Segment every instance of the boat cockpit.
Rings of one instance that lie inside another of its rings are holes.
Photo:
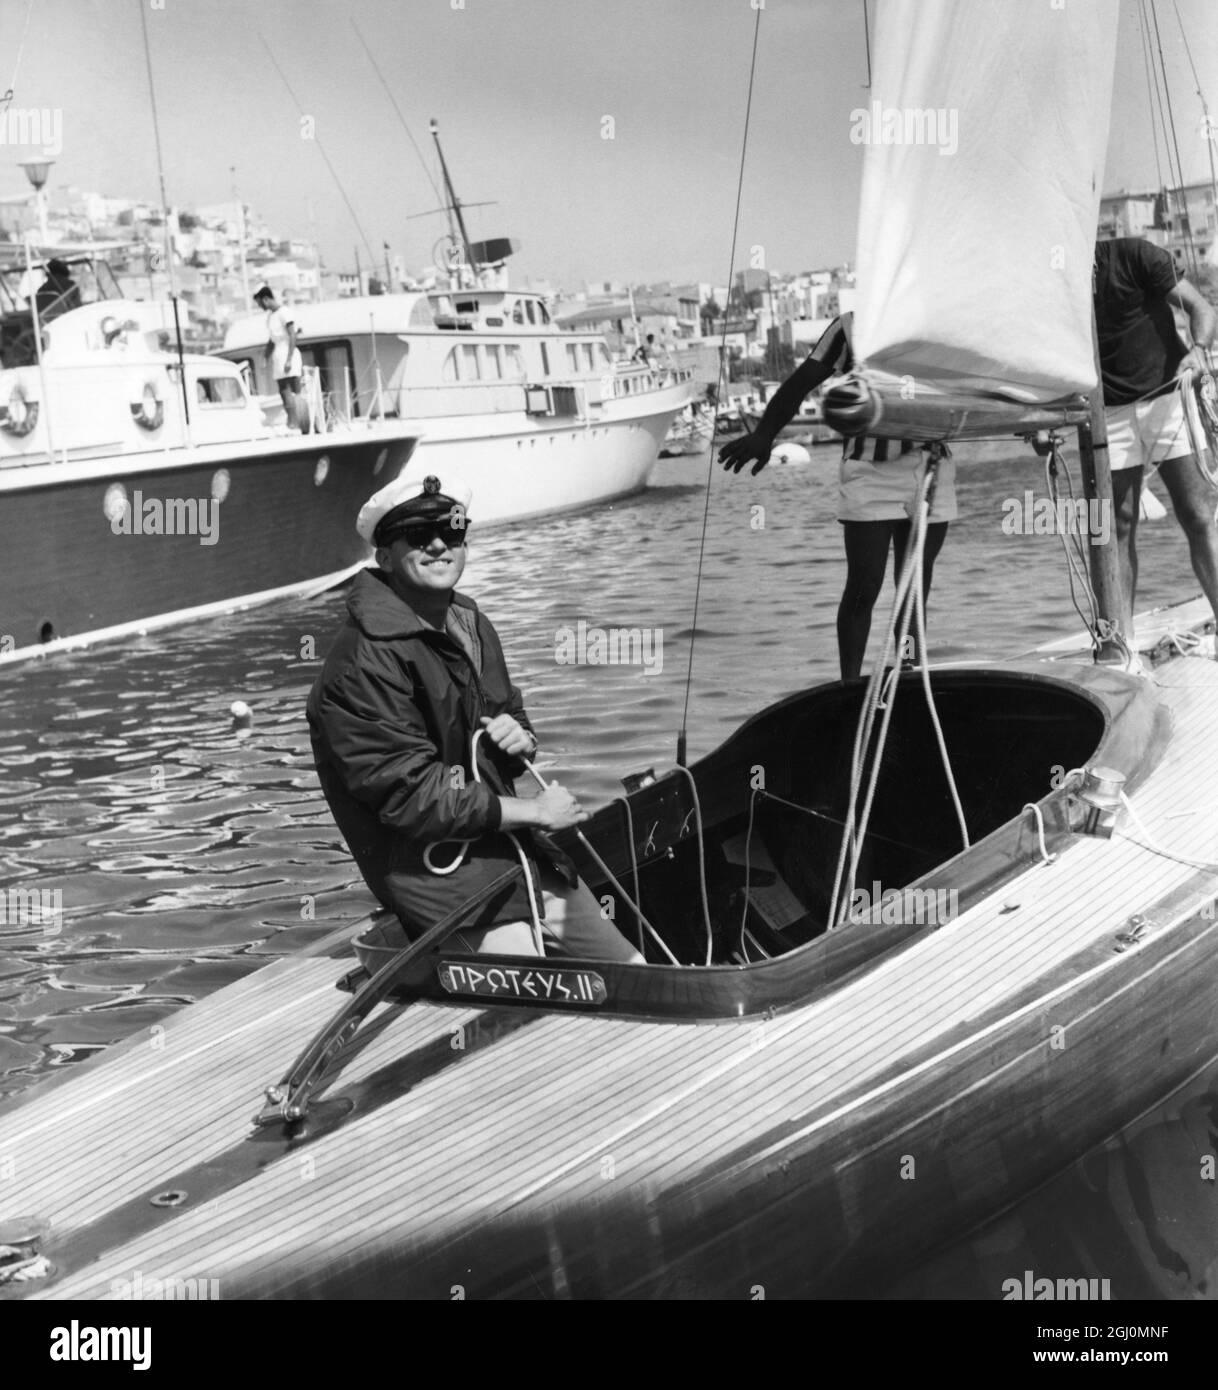
[[[645,955],[647,966],[548,959],[551,995],[517,957],[460,956],[440,945],[402,982],[395,995],[537,1007],[582,1008],[631,1016],[698,1019],[746,1016],[803,1002],[851,972],[940,927],[1039,859],[1042,844],[1061,845],[1070,834],[1065,771],[1087,765],[1104,745],[1105,761],[1132,762],[1151,745],[1127,690],[1089,690],[1030,671],[997,668],[934,672],[934,701],[970,846],[966,849],[936,732],[915,672],[902,675],[856,871],[831,907],[850,795],[855,734],[865,690],[863,682],[834,683],[791,698],[753,718],[719,749],[694,765],[648,781],[601,810],[582,829],[596,856],[592,859],[573,831],[555,835],[617,926]],[[362,968],[344,981],[353,990],[408,943],[395,917],[380,913],[356,944]]]
[[[1079,833],[1080,798],[1069,775],[1101,757],[1134,788],[1159,759],[1167,736],[1145,686],[1103,666],[1072,671],[1071,680],[1045,674],[1042,666],[1003,666],[889,674],[878,690],[890,726],[856,755],[856,728],[872,687],[861,680],[824,685],[772,705],[694,766],[627,781],[628,791],[577,829],[554,834],[621,932],[637,943],[646,963],[461,953],[450,938],[463,920],[460,909],[411,942],[393,913],[379,911],[353,941],[359,965],[336,982],[351,995],[267,1096],[256,1124],[305,1125],[312,1093],[379,1002],[425,999],[456,1006],[587,1013],[653,1021],[703,1023],[766,1017],[813,1002],[947,925],[1068,845]],[[860,783],[873,784],[872,811],[855,833],[851,870],[842,879],[843,831]]]

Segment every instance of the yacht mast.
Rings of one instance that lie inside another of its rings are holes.
[[[191,417],[186,377],[176,281],[174,270],[173,241],[170,223],[170,213],[166,192],[158,115],[145,12],[145,7],[140,5],[141,27],[149,90],[165,241],[165,256],[170,298],[173,310],[176,350],[187,443],[191,442]]]
[[[434,141],[439,159],[447,197],[459,231],[467,266],[476,279],[477,272],[460,202],[455,193],[439,139],[437,122],[434,118],[429,121],[429,129]]]

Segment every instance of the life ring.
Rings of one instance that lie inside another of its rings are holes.
[[[0,427],[5,433],[18,437],[27,436],[36,428],[39,416],[39,401],[30,400],[25,387],[18,379],[13,385],[5,403],[0,406]]]
[[[163,426],[164,416],[164,406],[163,391],[159,382],[151,377],[140,384],[130,403],[131,414],[136,424],[148,431],[155,431]]]

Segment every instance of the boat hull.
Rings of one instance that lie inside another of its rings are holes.
[[[471,522],[480,527],[582,508],[644,490],[673,417],[690,397],[687,385],[656,394],[648,412],[621,419],[612,415],[567,422],[535,422],[522,414],[512,417],[439,418],[418,421],[422,440],[406,476],[454,469],[472,490]]]
[[[50,1270],[21,1292],[39,1298],[129,1297],[170,1280],[217,1281],[221,1297],[881,1296],[936,1251],[1019,1200],[1199,1072],[1218,1050],[1218,937],[1211,874],[1198,866],[1214,837],[1218,668],[1187,656],[1159,664],[1153,684],[1101,669],[1047,664],[1048,683],[1072,688],[1100,719],[1093,757],[1121,771],[1140,812],[1137,834],[1071,835],[1050,811],[1060,701],[1029,709],[1029,733],[998,747],[991,700],[945,708],[953,749],[965,733],[982,752],[962,796],[974,808],[1004,779],[996,760],[1023,758],[1030,785],[1045,778],[1046,861],[1033,817],[1020,813],[941,867],[964,884],[958,916],[907,932],[857,923],[791,952],[788,968],[810,975],[798,998],[770,998],[776,1010],[706,1013],[702,972],[635,970],[672,993],[665,1017],[640,997],[628,1016],[427,999],[381,1005],[336,1062],[301,1134],[250,1123],[259,1097],[342,1003],[334,987],[352,962],[348,927],[181,1012],[102,1057],[23,1095],[0,1129],[1,1212],[42,1222]],[[766,764],[768,746],[806,769],[803,746],[761,715],[712,756]],[[681,840],[686,818],[660,785],[642,789],[642,833]],[[735,825],[744,779],[718,775],[704,786],[704,825]],[[941,797],[917,762],[922,740],[902,737],[925,833],[941,818]],[[807,714],[808,731],[825,727],[825,700],[846,700],[851,687],[833,685]],[[975,679],[979,697],[1000,667],[984,673],[945,672],[949,686]],[[600,842],[614,866],[630,857],[605,833]],[[996,1271],[994,1297],[1025,1268]],[[781,957],[737,972],[783,970]],[[968,887],[969,863],[980,859],[975,895]],[[1006,682],[1038,679],[1020,666]]]
[[[6,638],[0,659],[12,659],[55,647],[119,635],[300,590],[344,573],[367,558],[368,550],[352,525],[359,508],[374,491],[397,474],[411,454],[416,435],[303,436],[252,446],[243,454],[230,445],[161,454],[33,466],[0,474],[0,554],[3,560],[1,630]]]

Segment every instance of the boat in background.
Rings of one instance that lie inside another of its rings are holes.
[[[93,248],[55,249],[73,277],[73,290],[36,319],[30,286],[45,267],[27,262],[22,247],[1,247],[0,273],[0,662],[17,661],[338,583],[367,557],[352,520],[371,493],[398,474],[413,452],[418,432],[398,420],[364,421],[312,435],[269,423],[233,363],[176,349],[172,305],[122,299],[104,260]]]
[[[697,402],[691,402],[682,411],[669,428],[660,450],[660,458],[701,454],[711,445],[715,425],[714,416],[700,408]]]
[[[824,416],[819,393],[807,396],[800,409],[779,435],[796,440],[800,445],[811,445],[841,441],[841,435],[826,423]],[[751,427],[755,428],[764,414],[765,406],[755,403],[744,406],[743,412]]]
[[[314,404],[328,422],[395,421],[424,440],[408,470],[441,474],[450,466],[466,480],[476,498],[472,517],[480,527],[604,502],[644,489],[673,419],[698,392],[692,369],[614,362],[602,337],[556,327],[543,297],[532,292],[482,286],[345,298],[290,308]],[[266,314],[251,314],[232,323],[220,355],[239,366],[272,408],[277,399],[263,352],[266,342]]]
[[[330,421],[397,420],[419,430],[426,440],[411,468],[419,475],[453,468],[474,492],[473,518],[480,527],[593,505],[643,489],[673,418],[698,392],[692,369],[615,362],[603,337],[554,325],[543,295],[509,288],[506,262],[520,247],[511,237],[471,241],[433,119],[430,126],[443,177],[450,234],[446,254],[436,259],[445,287],[422,292],[359,296],[290,308],[315,411]],[[276,391],[264,353],[268,337],[265,313],[245,316],[229,326],[220,355],[239,364],[255,388],[270,398]]]

